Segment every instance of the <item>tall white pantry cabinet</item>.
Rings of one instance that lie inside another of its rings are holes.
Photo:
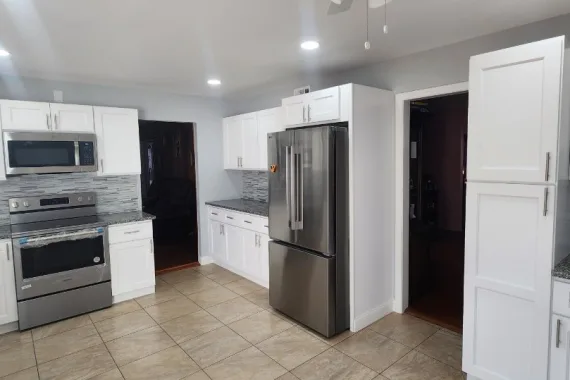
[[[570,72],[567,67],[569,52],[564,59],[564,36],[472,57],[470,62],[465,255],[465,289],[463,351],[463,370],[473,377],[483,380],[547,380],[549,370],[550,310],[552,284],[551,269],[569,253],[567,223],[563,219],[568,212],[566,204],[569,191],[569,122],[570,100],[568,96]]]

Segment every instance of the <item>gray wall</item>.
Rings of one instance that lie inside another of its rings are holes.
[[[570,37],[570,15],[564,15],[485,36],[385,62],[327,76],[303,76],[291,78],[227,97],[225,102],[224,117],[279,106],[282,98],[291,96],[294,88],[308,84],[315,90],[346,83],[354,83],[391,90],[397,93],[468,81],[469,58],[474,55],[552,37],[563,35]],[[570,47],[569,40],[566,47]]]
[[[105,106],[135,108],[139,110],[139,118],[150,120],[192,122],[196,123],[196,134],[198,197],[200,234],[200,254],[207,252],[207,217],[204,202],[228,198],[238,198],[241,194],[241,176],[237,173],[223,171],[222,122],[222,108],[219,101],[196,97],[176,95],[142,89],[119,88],[24,78],[0,77],[0,98],[5,99],[44,101],[51,101],[53,97],[52,90],[63,90],[64,102],[81,104]]]

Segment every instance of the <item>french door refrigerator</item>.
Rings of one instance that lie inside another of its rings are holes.
[[[268,135],[269,185],[269,235],[272,240],[269,244],[269,302],[272,307],[327,337],[340,333],[349,327],[348,255],[348,126],[345,122],[332,125],[323,125],[289,130]]]

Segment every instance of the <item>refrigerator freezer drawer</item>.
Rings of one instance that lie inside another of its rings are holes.
[[[335,282],[336,258],[319,255],[294,247],[271,241],[269,241],[269,250],[270,272],[269,279],[269,302],[271,306],[314,330],[328,337],[335,335],[336,331],[336,316],[335,309],[336,305]]]

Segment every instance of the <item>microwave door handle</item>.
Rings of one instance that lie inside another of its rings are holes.
[[[75,166],[80,166],[80,156],[79,143],[80,142],[76,141],[74,143],[74,150],[75,162]]]

